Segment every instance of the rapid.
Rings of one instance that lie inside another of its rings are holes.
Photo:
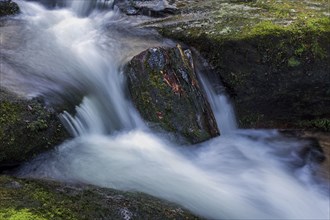
[[[18,172],[18,176],[55,179],[62,181],[84,183],[123,190],[143,192],[178,204],[196,214],[209,219],[328,219],[330,214],[329,207],[329,192],[321,181],[314,177],[315,163],[299,156],[299,149],[306,141],[285,137],[275,130],[238,130],[233,108],[225,94],[217,94],[208,81],[199,74],[222,135],[195,146],[183,146],[175,142],[171,134],[152,131],[147,126],[134,107],[129,98],[122,69],[123,65],[133,56],[150,47],[159,46],[174,46],[175,42],[162,38],[151,30],[145,30],[138,27],[139,22],[147,18],[132,18],[122,15],[116,8],[112,9],[112,1],[106,1],[107,10],[100,10],[100,4],[104,5],[103,1],[85,1],[67,0],[60,7],[56,5],[50,9],[36,2],[17,1],[23,13],[12,20],[7,21],[2,28],[0,52],[2,56],[1,84],[26,96],[32,97],[42,95],[52,102],[63,97],[82,96],[82,102],[76,109],[76,113],[65,112],[61,115],[63,122],[73,138],[64,142],[53,151],[43,154],[23,166]]]

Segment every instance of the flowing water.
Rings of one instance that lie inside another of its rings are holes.
[[[53,152],[44,154],[24,166],[18,173],[23,176],[58,179],[65,181],[80,182],[124,190],[141,191],[179,204],[197,214],[210,219],[329,219],[329,200],[328,191],[323,189],[323,185],[316,180],[313,174],[316,164],[299,155],[299,149],[308,143],[284,137],[274,130],[237,130],[233,111],[225,95],[217,95],[205,79],[201,79],[223,135],[195,146],[180,146],[170,139],[168,134],[156,133],[149,130],[132,105],[125,91],[125,78],[120,70],[123,64],[134,55],[151,46],[174,46],[173,42],[161,38],[154,33],[134,27],[138,20],[125,17],[115,10],[101,11],[95,9],[99,1],[73,1],[66,1],[65,7],[49,10],[36,3],[18,1],[23,13],[17,18],[5,21],[1,27],[2,85],[14,90],[26,96],[33,96],[45,94],[51,99],[57,95],[68,96],[77,93],[84,97],[82,102],[78,107],[75,115],[66,112],[62,114],[63,122],[74,137],[56,148]]]

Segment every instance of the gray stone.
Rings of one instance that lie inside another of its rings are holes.
[[[203,90],[200,85],[196,76],[192,62],[191,53],[189,50],[184,51],[179,44],[176,48],[163,48],[161,47],[151,48],[134,57],[125,68],[125,72],[128,77],[128,86],[133,101],[136,107],[146,121],[156,125],[167,131],[173,132],[187,139],[188,143],[198,143],[219,135],[219,133],[214,116]]]

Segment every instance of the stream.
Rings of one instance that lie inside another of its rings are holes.
[[[61,115],[63,123],[74,138],[66,141],[51,152],[43,154],[26,164],[18,171],[18,175],[24,177],[45,178],[77,183],[83,183],[123,190],[143,192],[178,204],[196,214],[209,219],[329,219],[329,192],[324,183],[316,178],[315,174],[318,164],[299,155],[299,150],[308,142],[283,136],[277,130],[246,130],[238,129],[233,109],[225,94],[217,94],[207,80],[199,74],[222,135],[194,146],[183,146],[177,143],[171,134],[153,131],[148,127],[134,107],[129,98],[122,69],[123,65],[135,55],[148,48],[158,46],[175,46],[175,42],[163,38],[153,31],[139,28],[138,24],[148,18],[140,17],[128,17],[122,14],[115,8],[110,10],[112,1],[107,1],[109,10],[99,10],[102,1],[91,1],[67,0],[61,1],[61,7],[46,7],[38,3],[27,1],[17,1],[22,11],[21,15],[6,21],[1,28],[1,41],[3,45],[0,49],[2,58],[1,83],[11,90],[28,97],[43,96],[50,102],[65,97],[70,97],[78,94],[83,97],[81,104],[77,106],[75,115],[66,111]]]

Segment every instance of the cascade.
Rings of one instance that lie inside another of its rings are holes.
[[[172,46],[174,42],[166,41],[145,30],[141,30],[131,25],[134,21],[114,10],[106,12],[92,13],[98,1],[83,1],[67,0],[65,8],[47,9],[35,2],[18,1],[22,12],[19,19],[23,20],[18,32],[9,28],[3,32],[3,38],[9,46],[0,49],[4,58],[4,71],[21,80],[16,81],[8,75],[4,75],[5,83],[17,89],[20,88],[25,95],[52,94],[61,93],[65,95],[78,90],[84,97],[75,115],[66,112],[62,115],[64,123],[74,137],[57,147],[54,151],[43,154],[23,166],[18,172],[19,176],[42,178],[48,178],[72,182],[80,182],[123,190],[140,191],[178,204],[203,217],[214,219],[325,219],[329,216],[329,198],[312,176],[312,163],[298,157],[297,152],[302,142],[286,138],[274,130],[241,130],[237,129],[233,110],[226,97],[215,93],[205,78],[201,79],[220,127],[223,135],[192,148],[188,146],[184,149],[176,143],[168,140],[165,134],[155,133],[147,127],[125,94],[125,79],[121,72],[121,68],[132,56],[149,47],[156,46]],[[292,166],[297,162],[300,166]]]
[[[218,128],[220,129],[222,135],[223,134],[227,134],[237,129],[237,124],[234,111],[232,106],[228,98],[224,92],[220,93],[217,93],[210,84],[207,79],[204,78],[202,74],[198,74],[200,75],[200,80],[207,95],[208,99],[214,114],[217,121]]]

